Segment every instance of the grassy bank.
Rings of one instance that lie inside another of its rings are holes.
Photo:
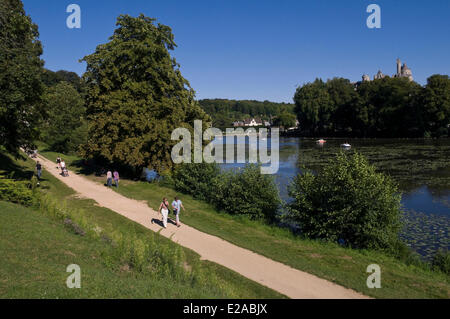
[[[413,265],[408,265],[394,258],[376,251],[358,250],[343,248],[335,244],[302,239],[293,235],[287,230],[269,226],[242,218],[237,218],[218,212],[207,203],[197,200],[182,194],[181,198],[187,211],[182,213],[181,218],[183,222],[202,231],[222,238],[230,242],[291,266],[337,283],[344,286],[377,298],[450,298],[450,278],[444,274]],[[176,192],[171,189],[144,182],[136,182],[128,180],[122,180],[118,191],[125,196],[139,200],[145,200],[151,208],[157,209],[162,197],[174,198]],[[382,289],[369,289],[366,285],[367,274],[366,269],[369,264],[379,264],[382,272]],[[96,177],[91,175],[87,177],[101,183],[105,182],[104,177]],[[43,154],[53,160],[58,156],[50,151]]]
[[[2,265],[0,269],[0,297],[5,298],[142,298],[283,298],[283,296],[224,267],[207,261],[200,261],[199,255],[188,249],[184,248],[138,224],[105,208],[96,206],[94,201],[75,197],[75,192],[44,170],[40,188],[45,194],[58,203],[58,207],[68,207],[87,223],[96,226],[106,234],[122,234],[126,237],[132,237],[134,241],[144,242],[150,239],[158,247],[169,252],[182,248],[186,273],[196,269],[204,280],[193,284],[187,279],[180,280],[148,272],[139,271],[120,259],[114,258],[117,254],[115,246],[108,242],[87,236],[76,235],[61,222],[38,213],[34,210],[7,203],[0,203],[2,236],[0,240],[0,253],[2,257]],[[1,173],[13,173],[18,178],[31,178],[34,163],[30,160],[14,160],[0,153]],[[65,272],[66,266],[73,263],[80,264],[82,271],[82,289],[66,289],[65,280],[69,274]]]

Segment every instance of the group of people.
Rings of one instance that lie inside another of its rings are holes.
[[[111,171],[112,170],[108,170],[106,175],[107,179],[107,181],[106,185],[109,187],[113,186],[112,185],[112,181],[114,178],[115,185],[118,189],[119,183],[119,174],[117,170],[114,170],[113,174]]]
[[[57,168],[61,170],[61,175],[65,177],[69,176],[67,167],[66,166],[65,162],[59,155],[56,160],[56,162],[58,166]]]
[[[159,214],[162,218],[162,223],[165,229],[167,227],[168,218],[169,210],[169,205],[168,198],[164,197],[160,205],[159,210]],[[181,209],[185,210],[181,200],[176,196],[171,204],[171,205],[176,218],[176,226],[179,227],[181,226],[179,216]],[[117,170],[114,171],[108,170],[106,174],[107,180],[107,186],[110,187],[112,186],[112,181],[113,179],[117,188],[119,184],[119,174]],[[66,165],[63,159],[59,155],[56,160],[58,167],[61,171],[63,176],[68,176],[68,173]],[[37,175],[39,180],[41,178],[42,170],[42,166],[38,160],[36,165]]]
[[[169,209],[169,203],[166,197],[164,197],[161,203],[159,209],[159,213],[161,217],[162,215],[162,221],[164,228],[167,228],[167,224]],[[176,217],[176,226],[180,228],[181,224],[179,218],[180,211],[182,208],[185,212],[185,209],[183,205],[181,199],[180,201],[178,197],[175,197],[174,200],[171,205],[174,213]]]

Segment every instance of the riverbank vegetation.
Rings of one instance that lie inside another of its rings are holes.
[[[320,79],[297,88],[294,98],[295,108],[303,134],[313,136],[376,137],[450,137],[450,80],[448,75],[433,75],[428,78],[427,83],[424,87],[405,78],[386,78],[359,83],[357,87],[347,79],[335,78],[325,82]]]
[[[267,221],[274,221],[281,201],[277,187],[272,176],[261,174],[259,165],[248,165],[238,171],[221,171],[217,163],[212,164],[203,163],[199,164],[182,164],[175,168],[172,179],[173,183],[162,182],[167,186],[171,186],[176,190],[191,195],[195,198],[201,199],[210,203],[218,209],[232,215],[243,215],[253,219],[263,219]]]
[[[340,144],[344,142],[351,142],[353,149],[346,152],[350,155],[356,150],[367,158],[370,164],[374,165],[378,172],[388,175],[395,180],[404,197],[417,192],[429,192],[431,196],[444,199],[450,188],[450,162],[446,159],[450,158],[450,145],[448,140],[442,139],[354,139],[350,141],[343,139],[327,139],[326,145],[318,146],[314,139],[302,139],[298,159],[298,167],[319,172],[326,168],[328,164],[341,151]],[[403,228],[399,236],[414,250],[430,262],[437,250],[449,248],[449,239],[450,219],[442,213],[430,211],[426,214],[418,211],[403,209]],[[450,202],[438,202],[441,206],[450,208]]]
[[[375,167],[369,164],[366,158],[357,153],[351,155],[341,152],[334,158],[320,171],[315,174],[306,170],[296,176],[289,187],[289,195],[293,200],[287,206],[287,210],[283,217],[287,221],[298,225],[303,235],[313,239],[322,239],[334,242],[340,242],[347,247],[374,249],[395,249],[399,241],[399,232],[401,228],[401,207],[400,202],[401,196],[394,181],[388,176],[375,171]]]

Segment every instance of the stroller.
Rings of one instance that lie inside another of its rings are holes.
[[[63,168],[62,169],[62,176],[64,177],[68,177],[69,175],[68,169],[65,167]]]

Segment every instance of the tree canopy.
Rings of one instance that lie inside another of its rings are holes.
[[[294,99],[296,105],[295,108],[301,127],[308,129],[311,134],[320,134],[324,132],[329,124],[332,112],[331,111],[333,105],[325,84],[321,79],[316,79],[313,83],[309,83],[300,88],[298,88],[295,94]]]
[[[279,126],[285,128],[285,129],[289,128],[297,126],[296,125],[296,121],[297,119],[295,115],[289,112],[285,111],[277,116],[273,123],[275,126]]]
[[[424,107],[424,116],[425,128],[428,134],[441,135],[448,134],[450,137],[450,79],[448,75],[434,75],[427,79],[427,84],[422,93],[422,98],[420,101]]]
[[[48,113],[48,118],[43,127],[43,137],[45,141],[53,151],[68,153],[77,151],[79,145],[86,142],[87,134],[87,125],[84,118],[85,112],[84,101],[82,97],[72,85],[67,82],[60,82],[54,86],[50,87],[45,96],[45,103]]]
[[[31,145],[39,133],[38,125],[45,114],[41,98],[44,88],[41,81],[43,62],[40,58],[42,47],[38,39],[39,35],[37,27],[26,14],[21,0],[1,0],[0,5],[0,123],[0,142],[9,152],[17,152],[20,146],[26,147]]]
[[[47,69],[43,69],[42,79],[43,83],[48,87],[56,86],[58,83],[65,82],[69,83],[79,92],[83,92],[83,83],[81,79],[77,73],[64,70],[60,70],[55,72]]]
[[[450,112],[450,82],[447,75],[433,75],[428,80],[428,84],[424,87],[406,78],[386,78],[354,84],[344,78],[336,78],[323,82],[320,78],[297,89],[294,97],[295,109],[304,133],[315,135],[371,137],[408,137],[449,136]]]
[[[87,65],[87,70],[84,77],[87,87],[86,102],[89,127],[89,137],[87,143],[81,147],[82,156],[100,158],[110,162],[137,168],[148,167],[159,171],[172,167],[171,148],[177,141],[171,141],[171,132],[178,127],[184,127],[192,131],[194,118],[210,123],[210,118],[198,105],[194,98],[196,94],[179,70],[179,65],[170,53],[176,46],[170,27],[160,24],[155,24],[155,19],[141,15],[137,18],[122,14],[117,20],[117,28],[106,44],[99,45],[94,53],[83,58]]]

